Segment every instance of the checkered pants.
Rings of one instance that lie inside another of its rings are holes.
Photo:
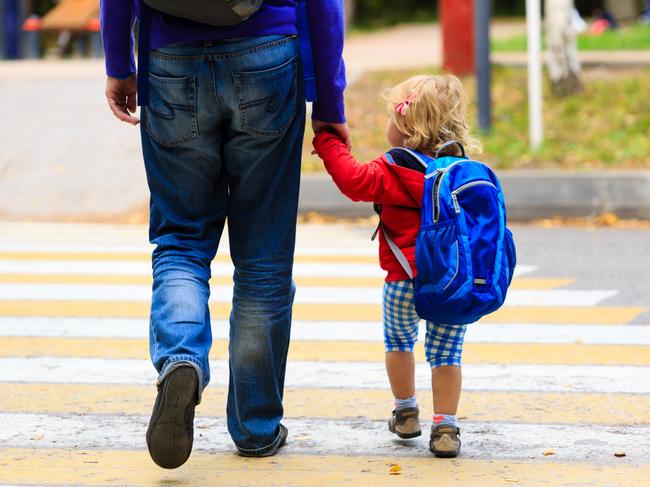
[[[393,281],[384,284],[383,297],[384,341],[386,352],[401,351],[412,352],[418,335],[418,326],[421,319],[416,313],[413,298],[413,287],[411,281]],[[466,325],[437,325],[427,321],[426,325],[425,350],[426,359],[432,367],[449,366],[460,366],[463,342],[466,329]]]

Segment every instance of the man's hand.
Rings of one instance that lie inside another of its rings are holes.
[[[349,130],[347,123],[328,123],[313,119],[312,122],[312,127],[315,134],[320,132],[327,131],[331,132],[338,136],[346,145],[350,150],[352,146],[350,137]]]
[[[136,76],[133,75],[125,80],[122,80],[108,76],[107,80],[105,93],[109,106],[115,117],[122,121],[132,125],[136,125],[141,121],[130,114],[136,112],[137,104],[137,85]]]

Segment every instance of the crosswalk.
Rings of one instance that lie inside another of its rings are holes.
[[[0,224],[0,438],[0,485],[332,485],[581,485],[646,486],[650,477],[650,325],[628,325],[646,308],[608,306],[602,302],[618,293],[615,289],[577,289],[575,279],[536,277],[544,263],[526,262],[519,266],[505,307],[468,329],[464,351],[464,381],[460,412],[464,443],[462,456],[453,460],[435,460],[427,450],[427,436],[408,441],[395,440],[385,427],[392,403],[384,368],[380,305],[382,276],[365,229],[349,225],[302,225],[299,229],[295,275],[298,288],[286,381],[285,422],[290,432],[288,446],[272,459],[246,459],[236,456],[225,427],[228,322],[232,268],[227,253],[220,253],[213,266],[212,307],[214,343],[211,354],[212,380],[197,411],[194,455],[186,465],[175,471],[162,471],[149,460],[143,437],[155,395],[156,374],[148,358],[148,311],[151,280],[146,231],[143,227],[33,224]],[[416,347],[416,378],[422,411],[430,411],[430,378],[421,343]]]

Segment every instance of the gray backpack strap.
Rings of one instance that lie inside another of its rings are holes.
[[[391,238],[384,225],[380,222],[381,229],[384,236],[391,250],[398,261],[411,280],[413,280],[414,276],[412,269],[408,260],[400,249]]]
[[[463,146],[460,142],[456,141],[448,141],[440,146],[437,151],[434,158],[435,159],[439,158],[441,152],[445,150],[447,148],[453,145],[457,145],[460,149],[462,158],[465,159],[467,158],[464,147]]]

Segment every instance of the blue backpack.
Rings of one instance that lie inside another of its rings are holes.
[[[408,261],[382,225],[382,230],[389,246],[404,269],[414,282],[414,297],[416,312],[423,319],[440,324],[458,325],[472,323],[502,307],[515,269],[516,253],[512,234],[506,226],[506,210],[501,186],[495,173],[483,163],[466,158],[464,149],[459,142],[449,142],[441,146],[434,159],[408,149],[398,149],[407,152],[426,168],[422,206],[421,226],[416,241],[414,257],[418,275],[414,278]],[[462,157],[438,156],[442,151],[454,144],[460,146]]]

